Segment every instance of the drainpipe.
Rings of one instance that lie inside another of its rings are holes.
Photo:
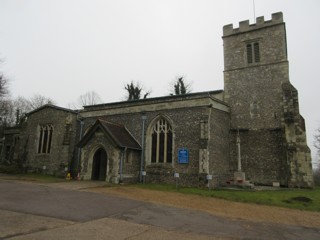
[[[80,171],[80,165],[79,167],[81,154],[81,149],[79,146],[78,151],[77,158],[76,173],[77,175]],[[77,116],[77,121],[81,122],[80,123],[80,135],[79,140],[81,141],[83,133],[83,127],[84,123],[81,118],[80,120],[78,117],[78,114]]]
[[[142,137],[141,144],[142,150],[141,154],[141,158],[140,173],[140,183],[142,183],[142,174],[143,170],[144,154],[144,134],[145,122],[147,118],[145,115],[142,115],[142,130],[141,139]]]
[[[120,167],[120,183],[122,183],[123,179],[123,166],[124,154],[126,153],[127,149],[127,148],[126,146],[122,152],[121,152]]]
[[[5,137],[3,137],[2,140],[2,149],[0,153],[0,162],[3,161],[4,163],[5,159]]]
[[[2,117],[0,117],[0,128],[1,126],[0,132],[3,132],[2,144],[2,148],[0,154],[0,162],[4,161],[2,162],[4,162],[5,142],[5,137],[4,133],[5,127],[5,122],[4,122]]]
[[[238,127],[237,140],[238,156],[238,172],[241,172],[241,153],[240,138],[239,129]]]

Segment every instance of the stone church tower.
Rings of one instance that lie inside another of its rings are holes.
[[[292,86],[289,80],[289,66],[287,54],[286,32],[282,12],[272,14],[272,19],[266,22],[263,17],[258,17],[255,24],[249,24],[249,20],[239,22],[239,28],[233,28],[232,24],[224,26],[223,31],[224,55],[224,79],[225,91],[224,100],[230,105],[231,129],[230,133],[231,149],[231,162],[232,170],[236,170],[237,157],[236,146],[236,136],[239,131],[241,142],[241,149],[242,169],[250,180],[255,183],[265,184],[272,182],[277,182],[284,186],[297,187],[312,187],[313,183],[310,151],[306,142],[304,120],[299,113],[297,90]]]

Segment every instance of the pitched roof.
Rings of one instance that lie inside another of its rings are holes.
[[[36,109],[31,111],[32,112],[27,113],[27,116],[29,116],[33,114],[34,113],[46,108],[51,108],[62,111],[69,112],[75,114],[79,111],[77,111],[73,110],[65,108],[64,108],[50,104],[46,104]]]
[[[126,148],[138,150],[142,150],[140,145],[125,127],[125,126],[100,119],[98,119],[88,132],[82,139],[78,144],[79,147],[83,147],[94,135],[95,132],[99,129],[101,129],[104,134],[109,138],[110,138],[115,145],[121,148]]]

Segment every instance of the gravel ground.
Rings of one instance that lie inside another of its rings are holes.
[[[312,212],[276,207],[267,206],[254,204],[240,203],[219,199],[172,192],[166,192],[143,189],[125,186],[127,187],[118,186],[120,187],[107,187],[89,188],[85,191],[91,191],[113,195],[132,199],[139,200],[183,208],[204,211],[214,215],[236,219],[240,219],[258,222],[266,222],[286,224],[299,226],[320,228],[320,212]]]
[[[138,200],[171,206],[202,211],[215,215],[235,219],[240,219],[258,222],[266,222],[293,225],[299,226],[320,228],[320,212],[316,212],[304,211],[292,209],[252,204],[234,202],[215,198],[204,197],[195,195],[190,195],[173,192],[166,192],[143,189],[127,186],[106,187],[106,183],[102,182],[82,181],[70,181],[72,182],[49,183],[48,185],[62,188],[103,193],[126,198]],[[17,177],[3,174],[0,174],[0,178],[13,180]]]

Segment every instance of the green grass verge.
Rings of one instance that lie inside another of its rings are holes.
[[[142,184],[134,186],[141,188],[161,191],[180,192],[178,193],[201,195],[201,196],[218,198],[233,201],[266,205],[297,209],[301,210],[316,211],[320,211],[320,187],[316,187],[315,189],[290,189],[268,190],[235,190],[227,189],[213,190],[194,188],[184,187],[180,187],[177,191],[175,185],[156,184],[147,184],[141,185]]]
[[[49,183],[60,182],[67,181],[63,178],[59,178],[51,175],[47,175],[34,173],[30,173],[26,174],[19,174],[9,175],[11,174],[4,175],[0,178],[5,179],[10,179],[26,181],[39,182]]]

